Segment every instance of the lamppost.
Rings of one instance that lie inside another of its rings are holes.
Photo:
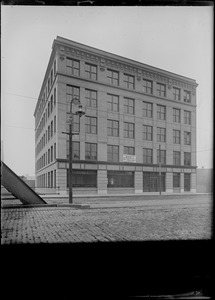
[[[69,203],[73,203],[73,198],[72,181],[72,155],[72,136],[75,135],[80,134],[72,132],[73,113],[72,110],[72,104],[78,105],[79,109],[79,110],[75,112],[75,114],[80,116],[79,117],[83,116],[86,113],[82,111],[82,106],[80,100],[77,98],[73,98],[70,103],[70,109],[69,126]]]

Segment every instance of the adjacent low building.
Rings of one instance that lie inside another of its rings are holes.
[[[36,188],[38,192],[68,194],[69,152],[69,136],[64,133],[69,131],[70,104],[72,99],[79,98],[86,116],[80,117],[73,114],[73,132],[79,133],[73,136],[73,188],[74,194],[104,194],[158,192],[160,188],[164,192],[196,192],[196,90],[197,84],[195,80],[138,62],[57,36],[53,43],[52,51],[35,110],[35,149],[36,171]],[[73,103],[72,108],[74,113],[79,108]]]

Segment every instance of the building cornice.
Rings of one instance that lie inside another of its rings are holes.
[[[72,160],[73,164],[78,163],[84,164],[103,165],[109,165],[128,166],[132,166],[149,167],[153,167],[158,168],[159,166],[159,164],[147,164],[139,163],[121,162],[117,162],[99,161],[95,161],[77,160]],[[162,163],[161,168],[168,168],[187,169],[197,169],[197,166],[193,166],[177,165],[169,165],[165,164],[164,166]],[[70,161],[68,159],[58,158],[57,157],[56,162],[60,162],[67,163]]]
[[[168,88],[174,86],[190,90],[195,94],[195,90],[198,85],[195,80],[173,73],[163,70],[147,65],[113,54],[94,48],[84,45],[62,38],[57,38],[54,42],[54,44],[58,44],[59,48],[59,55],[62,60],[69,56],[77,59],[81,59],[93,64],[95,64],[99,67],[101,71],[105,71],[106,68],[111,68],[115,70],[125,72],[137,77],[137,80],[141,81],[141,80],[145,79],[157,81],[162,83],[167,84]]]

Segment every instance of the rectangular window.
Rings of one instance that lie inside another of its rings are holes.
[[[157,95],[162,97],[166,97],[166,85],[165,84],[157,83]]]
[[[54,143],[54,161],[56,158],[56,143]],[[45,158],[45,157],[44,156],[44,158]]]
[[[184,111],[184,124],[192,125],[191,124],[191,112],[189,111]]]
[[[85,160],[97,160],[97,144],[93,143],[85,143]]]
[[[153,162],[153,151],[152,149],[144,148],[143,149],[143,163],[148,164],[152,164]]]
[[[143,117],[145,117],[152,118],[153,112],[152,107],[152,103],[144,102],[143,103]]]
[[[124,146],[124,154],[133,155],[135,155],[135,148],[134,147]]]
[[[125,138],[129,138],[134,139],[134,134],[135,136],[134,129],[134,123],[132,123],[124,122],[124,136]]]
[[[185,130],[184,135],[184,144],[187,145],[191,145],[191,133],[190,132],[186,132]]]
[[[50,162],[50,149],[48,149],[48,165]]]
[[[173,188],[180,188],[180,173],[173,173]]]
[[[143,126],[143,140],[147,140],[152,141],[153,135],[153,130],[152,126],[144,125]]]
[[[160,188],[160,177],[158,172],[143,172],[143,192],[158,192]],[[165,173],[161,173],[161,191],[165,191],[165,181],[166,183],[165,176],[166,178]]]
[[[119,122],[114,120],[107,120],[107,135],[110,136],[118,137],[119,135]]]
[[[179,123],[180,123],[180,109],[173,108],[173,121]]]
[[[107,103],[108,107],[108,110],[118,112],[119,110],[119,96],[109,94],[107,95],[108,97]]]
[[[176,144],[180,144],[180,130],[173,130],[173,143]]]
[[[166,107],[161,105],[157,105],[157,118],[161,120],[166,120]]]
[[[174,100],[180,101],[181,100],[180,97],[180,89],[178,88],[173,87],[173,96]]]
[[[163,128],[157,127],[157,142],[166,142],[166,128]]]
[[[54,108],[56,105],[56,87],[54,90]]]
[[[118,162],[119,160],[119,146],[111,145],[107,145],[107,160],[113,162]]]
[[[107,78],[109,83],[115,85],[119,85],[119,72],[108,69],[107,70]]]
[[[97,187],[97,171],[91,170],[75,170],[75,168],[72,172],[72,181],[73,187]],[[67,186],[68,188],[69,178],[69,170],[67,170]]]
[[[173,151],[173,165],[181,165],[181,156],[179,151]]]
[[[53,146],[51,146],[51,156],[50,160],[52,163],[53,159]]]
[[[86,93],[86,106],[92,107],[96,108],[97,106],[97,92],[93,90],[86,89],[85,91]]]
[[[152,81],[143,79],[143,92],[148,94],[152,94]]]
[[[53,135],[53,121],[51,121],[50,134],[52,138]]]
[[[68,57],[66,59],[66,71],[68,75],[71,75],[80,76],[80,62],[77,60],[72,59]]]
[[[54,116],[54,133],[56,133],[56,116]]]
[[[75,86],[67,85],[66,88],[66,97],[68,105],[68,110],[67,110],[69,113],[70,109],[70,104],[72,99],[76,98],[80,99],[80,88]]]
[[[72,160],[80,160],[80,142],[73,141],[72,144]],[[67,140],[67,160],[69,157],[69,140]]]
[[[114,187],[119,187],[124,188],[128,187],[130,188],[134,187],[134,172],[124,171],[107,171],[108,185],[107,185],[109,188]]]
[[[88,133],[93,134],[97,134],[97,119],[96,117],[92,117],[86,116],[85,119],[85,132]]]
[[[131,114],[133,115],[134,113],[134,99],[126,98],[124,98],[124,113]]]
[[[124,81],[126,88],[130,89],[134,89],[135,85],[134,84],[135,80],[134,76],[126,74],[124,74]]]
[[[72,116],[72,132],[80,132],[80,116],[73,113]],[[69,120],[67,123],[67,126],[69,126]]]
[[[191,92],[189,91],[184,90],[184,102],[189,103],[191,103]]]
[[[161,150],[157,149],[157,161],[158,165],[160,161],[160,163],[165,165],[166,163],[166,150]]]
[[[191,153],[189,152],[184,152],[184,165],[187,166],[191,166]]]
[[[92,64],[85,63],[85,70],[87,78],[93,80],[97,80],[97,67],[96,65],[92,65]]]

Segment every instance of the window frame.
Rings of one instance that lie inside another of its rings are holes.
[[[143,124],[143,136],[143,140],[152,141],[153,139],[153,126]],[[150,128],[151,132],[149,132],[148,128],[149,130]],[[146,128],[145,132],[144,129],[144,128]],[[145,135],[146,138],[144,138]]]
[[[86,94],[85,95],[85,99],[86,99],[85,103],[87,107],[97,108],[97,91],[90,89],[85,89]],[[95,98],[93,98],[93,94],[95,94]]]
[[[90,134],[97,134],[97,117],[87,116],[85,116],[85,133]],[[95,124],[91,124],[94,123],[91,121],[95,121]]]
[[[166,97],[166,84],[164,84],[157,82],[157,95],[160,97]]]
[[[173,92],[174,100],[179,101],[181,101],[181,92],[180,88],[174,87],[173,88]]]
[[[166,128],[162,127],[157,127],[157,142],[165,143],[166,141]]]
[[[143,92],[147,94],[153,94],[153,81],[145,79],[143,79]]]
[[[88,63],[85,63],[85,73],[87,78],[93,80],[97,80],[98,74],[97,65],[92,64]],[[89,70],[88,68],[89,66]],[[94,70],[95,68],[95,72]]]
[[[86,142],[85,145],[85,160],[92,161],[97,161],[97,144],[95,143],[90,143]],[[87,157],[87,154],[89,154],[89,157]],[[89,147],[89,149],[86,148]],[[94,152],[94,156],[93,154]],[[92,149],[93,148],[95,149]]]
[[[153,116],[153,103],[149,102],[143,101],[143,117],[152,118]],[[150,109],[147,108],[150,107]]]
[[[107,77],[108,81],[110,84],[118,86],[119,84],[119,72],[111,69],[107,69]],[[117,75],[115,79],[114,75],[115,74]]]
[[[118,137],[119,137],[119,121],[117,120],[107,119],[107,136]],[[113,126],[116,125],[118,126]]]
[[[126,97],[124,97],[124,113],[134,115],[135,109],[135,103],[134,99]],[[132,102],[132,106],[131,104]]]
[[[119,162],[119,146],[117,145],[107,145],[107,161],[110,162]],[[117,148],[117,152],[114,153],[114,149],[116,150]]]
[[[165,122],[166,118],[166,106],[157,104],[157,119],[160,120],[164,120]]]
[[[173,151],[173,165],[179,165],[180,167],[181,163],[181,152],[179,151]]]
[[[124,138],[128,138],[133,139],[135,138],[135,123],[129,122],[124,122],[123,126],[124,128]],[[132,127],[134,128],[129,128]]]
[[[110,94],[108,92],[107,97],[108,95],[107,103],[107,107],[108,111],[119,112],[119,97],[118,95]],[[116,99],[116,103],[115,101]]]
[[[191,152],[184,152],[184,165],[187,166],[191,166]]]
[[[153,164],[153,149],[149,148],[143,148],[143,164]]]
[[[124,79],[123,80],[126,87],[126,88],[131,89],[133,89],[134,91],[135,87],[135,76],[127,74],[127,73],[122,74],[124,75]]]
[[[173,122],[177,123],[181,123],[181,110],[177,108],[173,108]]]
[[[181,131],[176,129],[173,129],[173,144],[181,144]],[[179,132],[179,136],[178,134]]]
[[[184,145],[191,145],[191,132],[185,131],[184,132]]]
[[[66,73],[69,75],[80,76],[80,61],[69,57],[66,57]],[[71,65],[68,64],[70,61]]]

